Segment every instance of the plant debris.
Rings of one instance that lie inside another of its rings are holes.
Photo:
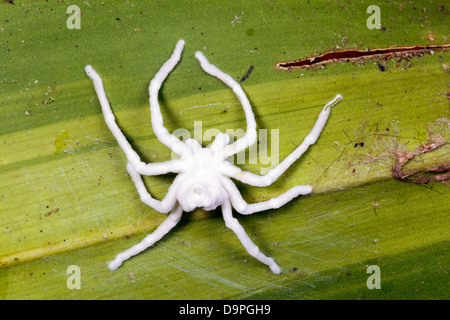
[[[397,56],[400,59],[408,59],[417,56],[421,56],[425,53],[433,54],[435,50],[450,50],[450,44],[441,44],[443,45],[413,46],[392,47],[386,48],[381,48],[361,50],[353,49],[338,51],[330,51],[320,55],[298,60],[294,60],[283,62],[279,62],[275,65],[275,69],[286,70],[290,71],[293,69],[310,68],[334,62],[358,62],[365,59],[372,59],[379,58],[390,59]]]
[[[428,126],[428,141],[410,152],[405,150],[405,145],[399,145],[396,143],[377,155],[368,157],[361,161],[354,163],[349,163],[350,166],[354,166],[364,164],[385,160],[393,158],[394,163],[391,168],[392,177],[401,181],[419,184],[426,184],[433,181],[443,183],[450,187],[450,161],[448,155],[450,150],[448,148],[439,152],[442,155],[432,154],[432,161],[428,155],[428,159],[413,159],[427,153],[431,152],[450,144],[448,136],[442,132],[436,133],[434,128]],[[450,126],[450,119],[443,117],[436,120],[432,125],[437,125]],[[362,146],[363,142],[358,142],[353,145],[355,147]],[[356,168],[352,168],[352,173],[356,173]],[[389,127],[385,130],[389,133]],[[372,154],[372,150],[369,150],[369,154]]]
[[[450,143],[449,141],[445,141],[442,137],[438,137],[435,141],[420,146],[412,152],[392,150],[391,153],[395,158],[396,162],[392,168],[392,173],[393,177],[399,180],[420,184],[424,184],[431,181],[444,182],[450,179],[450,163],[444,163],[444,164],[422,170],[418,170],[407,173],[403,172],[402,169],[405,164],[416,156],[428,152],[435,150],[445,145]]]
[[[241,82],[245,81],[253,70],[254,67],[252,66],[250,66],[247,72],[240,80],[240,82]]]

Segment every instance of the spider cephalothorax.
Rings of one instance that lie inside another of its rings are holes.
[[[139,253],[152,245],[172,229],[179,221],[184,210],[188,212],[198,208],[212,210],[221,206],[226,226],[233,230],[248,252],[258,260],[268,265],[274,274],[278,274],[282,271],[272,258],[265,256],[251,240],[237,220],[232,215],[232,207],[238,212],[245,215],[270,209],[278,208],[300,195],[309,194],[313,189],[308,185],[298,185],[275,198],[262,202],[250,204],[244,201],[239,191],[231,179],[235,179],[250,185],[261,187],[270,185],[317,140],[328,118],[331,109],[342,97],[338,95],[324,107],[311,131],[301,144],[282,162],[263,176],[244,171],[228,162],[227,158],[253,145],[256,141],[256,122],[250,103],[240,85],[230,76],[211,64],[200,51],[195,54],[203,69],[208,73],[218,78],[232,88],[242,104],[247,122],[247,130],[244,136],[230,144],[230,137],[222,132],[216,136],[214,142],[205,149],[195,140],[189,139],[184,143],[168,132],[164,125],[158,101],[158,93],[162,83],[180,59],[185,41],[179,40],[169,60],[164,64],[151,82],[149,87],[152,124],[155,134],[160,141],[179,155],[179,159],[147,164],[141,161],[117,125],[104,90],[101,78],[89,64],[85,69],[87,74],[93,80],[106,122],[128,159],[127,169],[134,183],[142,201],[159,212],[171,214],[157,229],[131,248],[117,255],[109,265],[110,270],[115,270],[127,259]],[[159,201],[151,197],[144,184],[141,175],[159,175],[172,172],[178,174],[163,200]]]

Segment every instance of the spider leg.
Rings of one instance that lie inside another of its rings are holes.
[[[180,156],[186,149],[186,145],[173,135],[170,134],[163,124],[163,120],[158,100],[158,93],[164,81],[168,75],[174,68],[180,59],[185,44],[184,40],[179,40],[177,43],[172,55],[163,65],[151,81],[149,86],[151,118],[153,130],[160,141]]]
[[[273,258],[268,257],[261,253],[259,249],[252,241],[238,221],[237,219],[232,216],[232,210],[230,202],[227,199],[222,205],[222,211],[226,226],[235,232],[235,233],[249,254],[268,266],[274,274],[281,274],[281,269],[276,263]]]
[[[164,198],[160,201],[153,198],[149,193],[143,182],[141,175],[135,170],[134,166],[129,163],[127,165],[127,170],[131,177],[133,181],[140,196],[141,201],[156,210],[162,213],[167,213],[172,210],[175,205],[177,201],[176,194],[176,190],[178,185],[176,177],[170,188],[168,192]]]
[[[142,241],[123,252],[117,255],[114,260],[109,263],[108,268],[112,271],[116,270],[123,262],[133,256],[138,254],[151,246],[162,238],[166,234],[180,221],[183,211],[181,206],[177,205],[170,214],[156,230],[152,233],[146,236]]]
[[[204,71],[211,75],[216,77],[222,81],[232,89],[242,104],[246,116],[247,126],[247,130],[244,136],[233,143],[226,146],[225,152],[225,156],[228,157],[237,153],[247,148],[255,143],[257,138],[255,117],[253,113],[251,105],[245,93],[239,83],[229,75],[225,73],[209,62],[202,52],[197,51],[195,55]]]
[[[308,149],[308,147],[316,142],[328,119],[332,107],[339,102],[342,97],[338,94],[334,99],[327,103],[319,115],[317,120],[313,128],[301,144],[276,167],[271,170],[265,175],[262,176],[254,173],[243,171],[238,167],[231,165],[227,165],[224,170],[224,174],[247,184],[261,187],[270,185],[293,164],[296,160],[300,158],[304,152]]]
[[[266,201],[255,203],[250,204],[245,201],[242,197],[239,191],[233,182],[227,178],[222,179],[222,184],[227,192],[230,200],[232,204],[236,211],[244,215],[247,215],[271,209],[275,209],[279,208],[289,202],[295,198],[300,195],[305,195],[311,193],[312,187],[308,185],[298,185],[293,187],[284,193],[276,197]]]
[[[128,160],[136,169],[140,173],[148,175],[157,175],[170,172],[178,172],[179,164],[174,161],[168,161],[164,163],[158,163],[146,164],[142,162],[138,154],[133,149],[120,129],[115,121],[115,117],[113,113],[105,92],[102,79],[89,64],[85,68],[86,73],[93,81],[102,109],[103,114],[107,125],[125,154]]]

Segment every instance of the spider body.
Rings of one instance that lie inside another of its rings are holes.
[[[93,81],[103,112],[105,121],[128,159],[127,169],[134,183],[142,201],[159,212],[170,213],[167,219],[152,233],[147,236],[139,243],[119,254],[108,266],[111,271],[117,269],[124,261],[150,247],[172,229],[179,221],[183,211],[190,212],[199,207],[209,211],[221,207],[226,226],[233,230],[249,254],[269,266],[273,273],[278,274],[282,271],[273,259],[264,255],[252,241],[237,220],[232,215],[232,208],[245,215],[280,207],[298,196],[308,194],[313,190],[310,185],[297,185],[275,198],[262,202],[249,204],[245,202],[232,179],[254,186],[263,187],[271,184],[317,140],[328,118],[331,109],[341,98],[340,94],[324,106],[312,130],[298,147],[276,167],[263,176],[244,171],[228,162],[227,158],[247,148],[256,142],[256,122],[250,103],[240,85],[230,76],[211,64],[200,51],[195,54],[202,68],[208,73],[216,77],[232,88],[242,104],[247,122],[247,130],[244,136],[230,144],[230,137],[223,133],[217,134],[212,144],[204,149],[196,140],[190,139],[183,142],[170,134],[163,124],[163,120],[158,102],[158,93],[163,81],[179,61],[185,43],[181,39],[177,44],[171,58],[164,64],[149,85],[151,119],[154,132],[160,141],[179,155],[179,159],[158,163],[144,163],[133,149],[116,123],[105,92],[101,78],[89,64],[85,69],[87,74]],[[144,185],[141,175],[159,175],[171,172],[177,174],[165,197],[160,201],[153,198]]]
[[[197,208],[201,208],[207,211],[214,210],[224,202],[227,198],[227,194],[220,182],[221,176],[221,168],[225,160],[224,155],[222,151],[225,146],[224,142],[230,140],[227,134],[221,134],[209,148],[203,148],[198,141],[193,139],[187,139],[186,144],[188,151],[182,154],[180,159],[183,166],[178,176],[180,183],[179,188],[176,193],[178,202],[185,212],[190,212]]]

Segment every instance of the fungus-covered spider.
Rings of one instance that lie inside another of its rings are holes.
[[[171,57],[162,67],[151,82],[149,87],[152,127],[158,139],[177,154],[181,158],[159,163],[144,163],[133,149],[117,125],[105,93],[102,80],[90,65],[85,66],[86,73],[93,81],[101,106],[107,124],[128,159],[127,169],[143,202],[159,212],[170,213],[165,221],[152,233],[147,236],[139,243],[119,254],[108,264],[111,271],[116,269],[126,260],[151,246],[171,230],[180,220],[183,211],[189,212],[198,207],[209,211],[221,207],[226,226],[233,230],[249,254],[270,267],[273,273],[278,274],[282,271],[273,259],[264,255],[252,241],[238,221],[232,215],[232,208],[245,215],[280,207],[300,195],[309,194],[313,189],[308,185],[297,185],[275,198],[262,202],[250,204],[246,203],[231,178],[256,187],[269,186],[317,140],[329,116],[331,108],[342,98],[338,95],[325,105],[311,131],[301,144],[277,166],[264,175],[260,175],[243,171],[225,159],[253,145],[257,139],[255,118],[249,101],[240,85],[230,76],[211,64],[201,52],[196,52],[195,56],[204,70],[222,81],[234,91],[243,106],[247,123],[247,129],[244,136],[230,144],[230,136],[220,132],[209,147],[203,148],[195,139],[189,139],[182,143],[163,126],[163,120],[158,101],[158,93],[163,82],[179,61],[184,47],[184,40],[179,40]],[[160,201],[153,198],[148,192],[140,175],[160,175],[173,172],[178,174],[170,187],[166,196]]]

